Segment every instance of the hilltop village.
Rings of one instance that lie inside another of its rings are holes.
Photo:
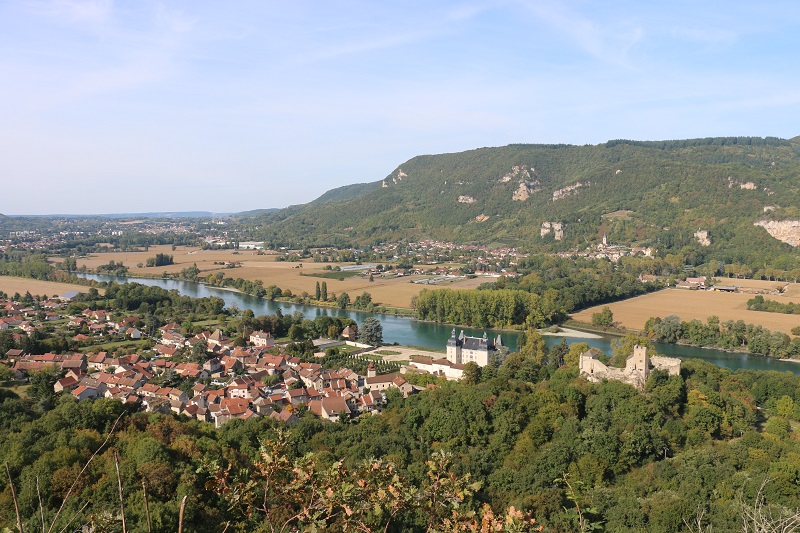
[[[231,420],[265,416],[290,424],[297,423],[299,414],[308,411],[323,419],[337,422],[368,414],[378,414],[386,404],[388,391],[393,390],[404,397],[426,388],[409,383],[404,375],[425,373],[451,380],[461,379],[467,361],[484,367],[502,345],[500,338],[491,341],[459,335],[448,340],[447,357],[412,355],[404,365],[383,362],[375,347],[358,341],[358,326],[350,323],[334,338],[313,339],[313,356],[309,358],[288,353],[291,341],[277,342],[268,331],[250,331],[243,345],[226,336],[220,328],[185,335],[186,326],[173,322],[154,329],[134,313],[123,317],[119,312],[87,308],[75,315],[66,314],[66,307],[80,294],[74,291],[56,297],[39,300],[30,296],[0,300],[0,337],[23,347],[7,349],[1,362],[8,368],[13,379],[25,381],[37,373],[52,376],[54,393],[71,396],[79,401],[100,398],[114,398],[148,412],[172,413],[222,426]],[[119,354],[95,348],[59,353],[33,353],[25,348],[33,337],[42,337],[55,329],[69,336],[73,346],[111,346],[105,343],[144,342],[136,353]]]
[[[86,308],[75,317],[59,313],[80,294],[74,291],[40,301],[30,297],[26,303],[0,299],[0,331],[24,347],[24,339],[41,331],[47,323],[58,322],[73,334],[72,340],[81,344],[113,338],[139,341],[151,337],[152,343],[143,353],[117,354],[102,351],[32,354],[21,348],[8,348],[2,361],[16,380],[25,380],[35,373],[49,372],[54,376],[53,393],[68,395],[79,401],[100,398],[113,398],[147,412],[172,413],[221,426],[232,420],[266,416],[290,425],[298,422],[298,415],[308,411],[325,420],[341,422],[366,414],[379,414],[387,401],[386,392],[392,389],[405,398],[426,388],[411,383],[403,376],[422,373],[451,380],[461,380],[468,362],[482,368],[509,354],[500,336],[470,337],[453,329],[446,345],[446,357],[414,355],[404,365],[381,363],[375,346],[358,342],[358,326],[350,323],[334,338],[313,339],[314,361],[287,353],[288,342],[277,343],[268,331],[250,331],[245,345],[238,345],[218,328],[190,336],[182,334],[183,325],[173,322],[146,333],[139,315],[120,316],[110,311]],[[653,368],[664,370],[670,375],[680,375],[680,359],[648,355],[645,347],[635,346],[623,369],[611,367],[598,360],[602,354],[595,348],[580,355],[579,371],[588,381],[617,380],[642,390]],[[354,362],[361,372],[351,367]]]

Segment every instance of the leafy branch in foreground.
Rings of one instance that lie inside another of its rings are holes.
[[[88,468],[92,462],[109,441],[114,433],[119,422],[126,413],[123,411],[115,420],[105,439],[100,445],[91,455],[82,468],[75,477],[72,483],[64,497],[49,527],[46,527],[44,515],[44,509],[40,492],[39,491],[39,478],[36,479],[37,493],[39,505],[39,513],[41,517],[42,533],[52,533],[70,496],[77,487],[81,477]],[[16,525],[20,533],[24,533],[17,497],[8,463],[6,461],[5,466],[9,480],[9,484],[12,494],[16,516]],[[65,531],[74,520],[83,512],[90,502],[86,500],[78,512],[73,515],[61,531]],[[123,531],[126,531],[124,519],[124,507],[122,508],[122,515]],[[120,480],[120,499],[122,499],[121,484]],[[117,464],[117,474],[119,477],[118,462]]]
[[[417,487],[401,475],[391,462],[370,459],[351,469],[339,461],[326,468],[320,466],[314,453],[295,460],[288,458],[286,436],[281,433],[274,440],[266,439],[261,447],[260,458],[252,470],[235,471],[229,466],[225,468],[214,462],[207,463],[206,468],[211,475],[207,487],[227,501],[230,511],[240,515],[239,527],[259,527],[260,531],[279,532],[333,527],[337,530],[352,530],[367,533],[387,531],[393,523],[413,523],[428,532],[542,531],[536,520],[511,507],[503,515],[496,515],[487,504],[475,511],[472,498],[481,485],[471,482],[469,476],[458,477],[449,470],[450,458],[445,452],[435,453],[427,462],[427,479]]]
[[[581,533],[593,531],[602,530],[602,522],[591,521],[593,516],[598,514],[598,510],[583,503],[585,497],[581,494],[583,487],[583,482],[579,481],[570,482],[568,473],[564,473],[562,477],[554,480],[554,483],[566,485],[565,494],[568,500],[574,504],[575,508],[567,510],[567,516],[577,522],[578,529]]]

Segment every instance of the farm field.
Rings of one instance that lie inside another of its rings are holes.
[[[464,289],[473,288],[494,278],[465,279],[433,285],[416,284],[412,282],[425,276],[406,276],[398,278],[391,275],[385,277],[375,276],[371,283],[366,276],[353,276],[343,280],[329,279],[312,275],[328,272],[323,269],[326,265],[337,266],[333,263],[293,262],[275,261],[277,255],[267,253],[260,255],[250,250],[243,250],[236,253],[232,250],[201,250],[197,248],[180,246],[173,250],[168,246],[152,246],[147,252],[124,252],[93,254],[89,257],[77,260],[77,264],[92,270],[111,261],[121,262],[129,268],[130,275],[158,276],[164,272],[176,274],[195,263],[202,277],[221,272],[226,277],[262,281],[264,286],[275,285],[284,290],[289,289],[295,294],[308,293],[314,295],[317,282],[326,282],[329,295],[347,292],[352,299],[365,291],[370,293],[374,303],[391,307],[410,308],[412,298],[425,288],[441,288]],[[161,267],[138,267],[159,252],[173,256],[174,264]],[[242,267],[228,268],[218,263],[239,262]],[[55,262],[60,261],[59,257],[50,259]],[[338,266],[347,266],[353,263],[344,263]]]
[[[55,296],[70,292],[87,292],[89,288],[84,286],[72,284],[37,280],[26,278],[7,276],[0,276],[0,290],[10,295],[17,293],[23,294],[28,290],[33,296],[40,295]],[[101,293],[103,289],[98,289]]]
[[[664,317],[671,314],[677,315],[684,321],[698,319],[704,322],[709,315],[717,315],[722,322],[729,320],[742,320],[746,323],[758,324],[773,331],[780,331],[789,335],[793,327],[800,325],[800,315],[793,315],[747,310],[747,302],[755,294],[688,290],[671,288],[607,305],[614,313],[614,321],[629,329],[641,330],[650,317]],[[785,294],[764,294],[765,298],[785,303],[800,300],[800,286],[792,283]],[[786,283],[743,280],[735,280],[737,286],[744,286],[746,281],[751,288],[769,289]],[[585,322],[591,322],[592,314],[599,312],[605,305],[599,305],[571,315],[574,319]]]

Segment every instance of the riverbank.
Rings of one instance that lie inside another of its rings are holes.
[[[599,335],[600,337],[609,336],[621,337],[629,334],[642,335],[642,331],[616,327],[606,328],[601,328],[589,323],[573,319],[570,319],[563,323],[563,327],[573,329],[585,333]]]
[[[335,301],[323,302],[300,296],[278,297],[271,299],[254,295],[230,286],[210,284],[202,280],[189,280],[178,277],[167,277],[156,275],[126,275],[122,276],[105,274],[99,274],[95,272],[83,272],[75,271],[68,274],[75,276],[76,280],[87,279],[80,277],[85,275],[102,276],[113,278],[121,278],[117,283],[133,282],[137,280],[172,281],[191,283],[210,288],[239,294],[250,297],[268,301],[280,302],[289,304],[315,307],[334,310],[341,309]],[[343,310],[369,312],[376,314],[414,318],[414,310],[409,308],[401,308],[375,304],[375,308],[370,311],[349,306]],[[78,281],[77,285],[86,286]]]
[[[257,315],[273,314],[280,308],[284,314],[298,311],[311,318],[325,314],[351,318],[359,323],[372,316],[382,321],[384,341],[388,344],[396,343],[401,346],[411,347],[415,346],[428,351],[444,350],[454,327],[465,332],[467,336],[480,337],[486,332],[492,334],[488,328],[475,328],[438,324],[389,315],[379,315],[365,311],[324,307],[315,307],[253,298],[233,291],[222,291],[217,287],[173,279],[162,280],[142,279],[145,285],[157,285],[167,290],[177,290],[182,294],[192,297],[218,296],[224,299],[227,306],[235,305],[240,309],[250,309]],[[682,358],[699,358],[722,367],[737,369],[787,371],[800,374],[800,366],[773,358],[736,353],[729,353],[711,348],[695,348],[686,346],[655,343],[656,350],[664,355]],[[568,322],[567,329],[596,334],[599,338],[555,337],[544,337],[548,346],[556,345],[563,338],[570,342],[585,342],[607,354],[611,354],[613,343],[620,337],[609,332],[587,331]],[[503,344],[515,349],[520,329],[502,331]],[[110,277],[91,275],[91,279],[113,281]]]
[[[412,281],[432,278],[427,275],[411,275],[398,277],[393,274],[375,274],[371,282],[367,273],[342,280],[327,277],[333,269],[340,267],[343,271],[355,265],[351,262],[276,261],[277,256],[273,254],[260,255],[256,252],[240,250],[201,250],[196,247],[179,246],[173,251],[170,245],[150,246],[148,251],[130,252],[104,252],[77,259],[77,266],[91,271],[113,260],[126,266],[130,277],[147,276],[160,276],[164,273],[171,277],[177,277],[184,269],[195,267],[199,270],[198,279],[221,275],[225,278],[239,278],[250,282],[261,281],[265,287],[274,285],[297,295],[304,293],[314,296],[317,283],[327,282],[328,295],[346,292],[354,298],[366,291],[372,294],[373,300],[380,302],[387,308],[410,308],[412,298],[429,285],[411,283]],[[173,256],[173,264],[160,267],[145,267],[147,260],[158,253],[162,253]],[[474,288],[481,280],[462,279],[446,285],[452,288]],[[64,258],[52,258],[60,262]]]

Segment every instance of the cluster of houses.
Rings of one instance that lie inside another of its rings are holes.
[[[235,418],[246,419],[259,416],[269,416],[290,424],[298,421],[298,410],[302,406],[321,418],[334,421],[367,413],[379,412],[385,403],[385,391],[393,387],[406,397],[417,389],[398,374],[378,375],[371,364],[364,376],[348,368],[326,369],[319,364],[301,362],[299,358],[268,354],[263,347],[236,347],[232,353],[221,358],[214,356],[204,363],[178,363],[165,358],[145,359],[138,355],[115,357],[104,352],[93,354],[56,354],[30,355],[18,350],[10,350],[5,356],[17,378],[52,367],[64,376],[54,384],[54,390],[81,400],[104,397],[140,405],[144,411],[169,412],[213,423],[218,427]],[[154,384],[170,380],[158,379],[168,374],[189,378],[194,384],[190,390]]]
[[[78,400],[104,397],[138,405],[145,411],[170,412],[213,423],[218,427],[232,419],[269,416],[291,424],[297,421],[299,410],[306,409],[322,418],[336,421],[365,413],[379,412],[385,403],[385,391],[393,387],[406,396],[417,390],[399,374],[378,375],[372,364],[363,376],[348,368],[324,369],[319,363],[304,363],[298,358],[274,354],[275,342],[269,332],[252,331],[247,346],[237,346],[219,330],[203,332],[193,336],[182,335],[180,324],[170,323],[158,329],[152,357],[136,355],[115,356],[106,352],[32,355],[18,349],[10,349],[1,362],[9,366],[17,379],[25,379],[33,372],[54,368],[61,377],[54,385],[55,392],[68,394]],[[40,312],[46,308],[45,320],[65,318],[67,326],[80,332],[72,338],[81,341],[114,333],[134,340],[148,336],[135,326],[141,319],[135,316],[120,318],[105,310],[86,309],[78,316],[64,317],[52,311],[72,301],[77,293],[71,293],[28,307],[9,301],[0,301],[0,330],[12,329],[15,337],[24,337],[42,325]],[[179,354],[197,353],[199,344],[202,362],[180,362]],[[354,339],[358,333],[353,325],[343,332],[343,338]],[[329,340],[316,340],[319,349],[342,343]],[[180,388],[161,385],[178,381],[194,385]]]
[[[556,253],[556,255],[563,258],[582,257],[593,259],[607,259],[613,262],[617,262],[620,258],[630,256],[649,257],[653,258],[654,250],[649,247],[631,247],[620,245],[610,244],[606,234],[604,234],[601,243],[586,248],[583,252],[573,251]]]
[[[17,379],[26,379],[32,372],[55,368],[61,378],[54,385],[55,392],[70,395],[79,401],[97,398],[114,398],[149,411],[178,414],[220,426],[233,419],[269,416],[289,424],[296,423],[300,412],[307,410],[324,419],[337,421],[368,413],[380,412],[385,403],[387,390],[395,389],[405,397],[419,390],[405,379],[404,372],[425,372],[455,380],[461,378],[465,362],[474,361],[483,367],[502,341],[466,337],[463,333],[449,341],[447,358],[413,357],[401,373],[379,375],[372,364],[361,374],[348,368],[330,369],[275,351],[276,344],[269,332],[253,331],[246,346],[237,346],[219,330],[202,332],[193,336],[183,335],[180,324],[170,323],[151,333],[155,343],[144,356],[135,354],[118,356],[105,352],[31,355],[19,349],[9,350],[2,361],[10,367]],[[86,309],[76,317],[64,317],[68,326],[79,331],[74,340],[90,339],[113,333],[133,339],[148,337],[135,326],[142,323],[137,316],[120,317],[105,310]],[[0,302],[6,316],[0,319],[0,326],[20,328],[18,335],[25,335],[26,315],[41,313],[41,308],[24,308],[11,302]],[[320,356],[325,349],[346,342],[318,339],[313,342]],[[341,336],[350,344],[358,336],[355,326],[348,326]],[[73,293],[65,299],[53,299],[54,309],[74,298]],[[184,362],[190,352],[196,362]],[[170,383],[184,383],[180,388],[164,385]]]
[[[269,416],[289,424],[297,422],[300,410],[305,409],[324,419],[335,421],[381,410],[386,400],[385,391],[393,387],[406,397],[417,389],[399,374],[378,375],[371,363],[364,376],[348,368],[324,369],[321,364],[302,362],[299,358],[269,353],[275,344],[269,333],[261,331],[252,332],[248,346],[236,346],[218,330],[187,338],[180,333],[180,326],[174,323],[161,327],[161,340],[153,349],[158,354],[149,360],[136,354],[117,357],[105,352],[93,354],[27,354],[16,348],[5,353],[5,361],[19,380],[27,377],[32,372],[54,367],[62,376],[54,385],[54,391],[72,395],[77,401],[103,397],[139,405],[144,411],[169,412],[212,423],[218,427],[235,418],[245,419],[262,416]],[[202,363],[172,361],[177,351],[194,345],[204,341],[206,354]],[[104,311],[88,311],[83,320],[100,324],[106,317]],[[194,386],[178,388],[155,384],[171,382],[173,377]],[[117,326],[126,328],[125,319]]]
[[[740,287],[732,285],[715,284],[711,285],[707,285],[707,276],[700,276],[698,277],[688,277],[684,280],[676,280],[675,288],[693,290],[709,290],[719,292],[740,292]]]
[[[4,251],[9,247],[33,251],[42,251],[47,252],[69,243],[77,237],[93,236],[99,243],[108,243],[108,236],[112,237],[135,233],[156,235],[167,234],[181,234],[196,233],[197,225],[188,220],[174,219],[170,220],[156,219],[127,220],[84,218],[63,218],[49,228],[42,227],[35,230],[10,231],[6,234],[0,236],[0,251]]]
[[[79,332],[71,338],[82,343],[94,337],[101,337],[111,333],[120,334],[128,338],[139,339],[145,335],[133,325],[141,320],[135,316],[126,317],[116,322],[110,312],[102,310],[85,310],[80,316],[70,317],[64,317],[57,311],[74,300],[78,293],[73,291],[60,296],[37,302],[36,305],[26,306],[16,302],[5,300],[0,300],[0,308],[4,316],[0,317],[0,331],[9,330],[14,330],[16,341],[20,335],[29,335],[49,322],[66,319],[66,325]]]
[[[29,334],[35,330],[40,314],[45,322],[58,320],[63,317],[57,312],[58,308],[62,307],[72,299],[76,293],[69,293],[61,297],[53,297],[40,302],[37,306],[28,306],[8,300],[0,300],[0,310],[2,310],[4,316],[0,317],[0,331],[18,329],[24,333]]]

